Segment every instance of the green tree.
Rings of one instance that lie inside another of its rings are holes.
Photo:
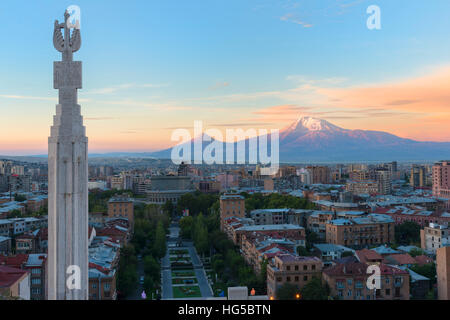
[[[279,300],[294,300],[296,299],[296,295],[300,293],[298,286],[286,282],[276,290],[276,299]]]
[[[396,243],[403,245],[412,245],[420,243],[420,229],[421,229],[420,225],[414,222],[408,221],[405,222],[396,226],[395,227],[395,237]]]
[[[153,249],[155,256],[159,259],[165,256],[167,248],[166,243],[166,232],[163,225],[162,221],[159,221],[156,229],[155,238]]]
[[[420,256],[420,255],[424,255],[425,253],[422,249],[416,248],[414,248],[410,250],[409,254],[413,257]]]
[[[118,278],[118,291],[119,291],[121,295],[127,296],[127,295],[131,294],[136,287],[137,283],[137,276],[136,267],[137,266],[129,264],[131,265],[123,265],[120,269],[119,267]]]
[[[353,256],[354,255],[352,251],[344,251],[341,255],[342,258],[347,257]]]
[[[155,284],[159,284],[160,282],[160,264],[153,256],[149,255],[148,255],[144,257],[143,264],[144,262],[144,267],[145,279],[152,279],[152,283]]]
[[[25,196],[20,194],[17,194],[17,192],[14,196],[14,200],[18,202],[23,202],[27,200]]]
[[[172,201],[171,200],[167,200],[163,206],[162,205],[162,210],[171,217],[174,212],[174,210],[175,208]]]
[[[135,249],[133,245],[127,245],[122,248],[120,255],[118,273],[118,290],[120,294],[126,296],[130,294],[136,288],[137,282],[137,271],[136,273],[137,259],[135,253]]]
[[[191,216],[188,216],[181,218],[179,222],[180,230],[180,234],[182,238],[186,239],[190,239],[192,238],[194,222],[194,218]]]
[[[430,279],[431,284],[435,284],[436,282],[436,264],[434,263],[429,263],[421,266],[417,264],[414,265],[410,267],[410,269],[417,273]]]
[[[310,256],[311,254],[309,250],[302,246],[298,246],[297,249],[297,254],[300,256]]]
[[[426,300],[434,300],[436,299],[434,289],[430,289],[427,293],[425,297]]]
[[[208,230],[205,223],[205,220],[202,213],[201,213],[195,218],[193,230],[194,230],[194,243],[198,252],[202,254],[208,253],[207,252],[209,248],[208,235]]]
[[[319,242],[320,240],[319,235],[313,231],[307,229],[306,232],[306,244],[305,244],[307,249],[310,250],[312,249],[314,244]]]
[[[157,286],[154,281],[154,279],[146,276],[145,275],[143,287],[146,293],[147,297],[147,299],[151,299],[151,292],[153,292]]]
[[[225,268],[224,267],[224,262],[223,257],[221,254],[217,254],[212,257],[211,265],[215,273],[219,274],[223,274]]]
[[[315,277],[307,283],[303,288],[301,291],[301,295],[303,300],[327,300],[330,292],[328,285],[323,285],[321,279],[317,277]]]
[[[9,218],[15,218],[22,217],[22,214],[20,210],[15,209],[11,211],[9,215]]]

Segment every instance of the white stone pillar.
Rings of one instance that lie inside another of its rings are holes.
[[[65,51],[77,51],[72,46],[76,41],[79,49],[80,41],[79,30],[71,36],[79,39],[65,39],[57,38],[59,48],[55,43],[55,47],[63,53],[63,61],[54,62],[54,88],[59,90],[59,102],[56,106],[56,113],[48,142],[48,234],[48,265],[47,284],[49,300],[88,300],[88,171],[88,140],[86,136],[79,105],[77,103],[77,89],[82,88],[82,66],[80,61],[71,61],[73,56]],[[67,24],[59,24],[55,21],[55,35],[58,29],[67,28]],[[67,285],[68,279],[74,279],[75,287]],[[76,272],[67,273],[70,268]],[[66,22],[69,17],[66,12]]]

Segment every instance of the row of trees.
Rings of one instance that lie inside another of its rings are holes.
[[[300,290],[298,286],[291,283],[286,283],[279,288],[276,293],[276,298],[279,300],[294,300],[298,299],[307,300],[328,300],[330,293],[330,289],[327,283],[323,284],[320,278],[315,277],[310,281]]]
[[[151,292],[155,292],[160,286],[161,278],[160,274],[161,259],[165,256],[167,248],[166,240],[166,236],[170,221],[169,215],[165,212],[160,210],[159,206],[153,205],[137,205],[135,212],[135,234],[133,240],[138,249],[139,254],[143,257],[144,273],[144,289],[149,297]]]
[[[168,215],[161,211],[157,205],[146,205],[140,204],[135,206],[134,215],[134,233],[133,238],[130,244],[122,249],[119,266],[118,288],[122,295],[126,296],[134,292],[137,286],[137,270],[138,260],[137,256],[142,256],[144,272],[144,289],[149,297],[151,292],[154,292],[160,285],[160,260],[166,253],[167,248],[166,241],[166,235],[170,222]]]
[[[179,226],[180,224],[181,237],[185,239],[192,239],[197,250],[201,255],[209,254],[211,248],[210,235],[214,231],[219,229],[220,225],[219,218],[219,213],[215,211],[205,216],[201,212],[195,216],[189,216],[183,217],[180,221]]]
[[[245,197],[246,201],[245,202],[246,212],[250,212],[256,209],[269,209],[280,208],[303,209],[314,209],[314,204],[304,198],[295,197],[290,195],[283,195],[276,193],[274,193],[268,196],[263,195],[260,193],[249,194],[244,192],[240,194]]]
[[[211,264],[212,268],[225,287],[236,286],[246,286],[249,288],[254,288],[257,294],[266,294],[266,279],[267,261],[262,262],[260,274],[256,274],[253,269],[253,268],[248,265],[232,241],[230,241],[224,233],[217,229],[210,234],[210,242],[214,253],[211,260]]]
[[[178,204],[178,213],[185,209],[189,209],[190,216],[183,217],[180,221],[181,234],[183,238],[193,239],[195,245],[198,252],[202,254],[209,254],[211,257],[211,266],[223,287],[242,285],[255,289],[257,294],[266,294],[266,289],[267,261],[262,262],[260,274],[256,274],[253,269],[246,262],[233,242],[220,230],[219,199],[218,195],[195,193],[182,196]],[[276,208],[288,208],[301,209],[314,208],[313,204],[306,200],[288,195],[272,194],[268,196],[264,196],[259,193],[254,194],[242,193],[240,194],[246,198],[246,212],[257,209]],[[308,234],[309,249],[311,248],[314,241],[315,234]]]
[[[218,210],[219,206],[219,194],[207,194],[196,191],[197,192],[185,194],[181,197],[177,203],[176,212],[179,216],[183,210],[188,209],[191,215],[197,215],[200,213],[209,214],[213,210]]]
[[[137,260],[135,248],[132,244],[128,244],[120,249],[120,255],[118,271],[117,286],[119,297],[124,297],[132,293],[135,289],[138,281],[137,276]]]
[[[191,215],[182,218],[179,223],[180,227],[181,236],[186,239],[192,239],[197,251],[203,256],[208,255],[211,259],[211,266],[218,279],[216,284],[220,287],[226,288],[230,286],[243,285],[256,290],[258,294],[263,294],[266,290],[266,277],[265,268],[261,275],[256,275],[253,269],[248,265],[240,254],[238,248],[227,237],[224,233],[220,231],[219,200],[218,195],[195,193],[182,196],[178,204],[178,210],[181,212],[185,205]]]

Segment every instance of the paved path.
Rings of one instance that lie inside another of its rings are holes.
[[[170,233],[168,243],[166,256],[162,259],[162,263],[161,267],[162,271],[162,299],[171,299],[173,298],[171,270],[170,266],[169,251],[170,248],[177,243],[179,236],[179,227],[173,223],[169,229]],[[209,285],[207,277],[200,259],[194,247],[192,242],[184,242],[182,247],[175,247],[178,249],[187,249],[191,258],[193,264],[194,270],[198,283],[202,297],[213,297],[213,293],[210,285]]]
[[[166,254],[162,260],[161,268],[162,276],[161,282],[162,294],[162,299],[169,299],[173,297],[172,286],[172,280],[170,264],[169,253],[169,242],[168,244],[168,248]]]
[[[204,269],[200,259],[196,251],[195,247],[191,244],[186,248],[188,248],[194,267],[196,275],[202,296],[203,297],[213,297],[213,293],[210,285],[209,285],[207,277]]]

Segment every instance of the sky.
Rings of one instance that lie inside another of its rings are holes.
[[[151,151],[172,146],[171,133],[178,128],[192,129],[195,120],[202,121],[205,128],[282,129],[302,116],[312,116],[324,119],[344,128],[386,131],[407,138],[425,141],[450,141],[450,18],[450,0],[396,0],[304,0],[300,1],[254,0],[193,0],[189,1],[119,0],[0,1],[0,155],[24,155],[45,154],[58,95],[53,88],[53,62],[62,58],[52,45],[54,19],[63,20],[64,10],[71,5],[78,5],[81,11],[81,49],[74,54],[74,60],[83,60],[83,87],[78,93],[89,140],[89,151],[98,153],[116,151]],[[370,15],[366,11],[370,5],[378,5],[381,15],[381,30],[368,30],[366,22]]]

